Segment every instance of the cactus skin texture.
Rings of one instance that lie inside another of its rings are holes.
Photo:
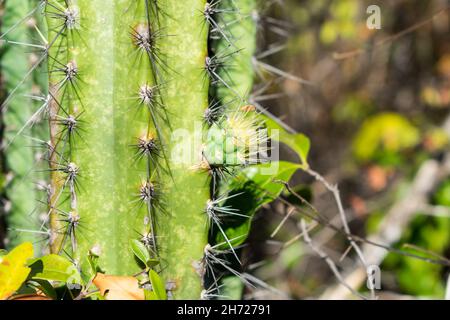
[[[192,264],[201,260],[207,240],[206,218],[204,208],[209,196],[208,174],[193,169],[201,160],[201,128],[195,128],[208,104],[208,86],[202,79],[202,69],[207,52],[207,29],[201,30],[203,1],[165,1],[160,3],[160,9],[164,14],[157,18],[155,10],[146,9],[145,1],[114,0],[106,6],[104,1],[79,0],[71,10],[77,11],[80,27],[72,29],[61,27],[64,20],[54,18],[56,10],[52,7],[47,9],[49,29],[49,43],[56,39],[50,50],[50,91],[55,98],[52,103],[50,124],[55,151],[51,156],[53,195],[51,203],[52,213],[52,252],[68,251],[83,266],[89,250],[95,246],[100,249],[99,264],[107,274],[129,275],[140,271],[130,247],[130,240],[151,233],[157,235],[158,255],[163,279],[175,282],[177,288],[174,294],[176,298],[200,297],[201,279]],[[149,14],[151,33],[159,27],[167,35],[157,38],[163,64],[153,63],[136,43],[132,36],[147,31]],[[165,152],[159,155],[158,164],[143,157],[137,157],[136,145],[139,137],[158,137]],[[181,128],[182,145],[187,141],[193,144],[192,156],[183,161],[171,159],[181,145],[173,144],[172,134]],[[79,136],[75,133],[69,139],[66,131],[61,130],[61,120],[69,115],[79,119]],[[140,199],[140,193],[147,182],[152,184],[160,205],[149,206]],[[139,96],[143,87],[153,88],[159,86],[158,101],[149,106]],[[77,68],[77,75],[72,82],[67,80],[67,73],[54,71],[69,64]],[[71,163],[77,172],[71,181],[66,169]],[[67,8],[64,1],[49,1],[59,8]],[[168,83],[155,82],[156,75],[161,75]]]
[[[208,229],[205,208],[209,195],[208,173],[192,169],[201,162],[202,125],[201,120],[204,112],[208,105],[208,81],[203,79],[203,69],[207,52],[207,28],[203,27],[204,21],[201,12],[205,6],[206,0],[176,1],[178,0],[161,1],[161,9],[165,14],[163,29],[169,36],[163,39],[161,46],[166,55],[169,71],[177,74],[167,74],[167,87],[163,94],[163,100],[170,114],[170,126],[178,138],[170,144],[168,154],[176,157],[180,149],[184,149],[191,156],[183,155],[184,161],[173,161],[170,166],[173,179],[169,176],[165,176],[163,182],[167,189],[167,206],[168,214],[162,216],[160,222],[161,252],[166,255],[161,258],[167,262],[167,268],[164,272],[164,278],[168,280],[175,280],[177,287],[175,297],[179,299],[199,298],[201,289],[201,278],[193,266],[203,258],[203,250],[207,242]],[[167,137],[172,134],[165,129]],[[186,150],[186,144],[192,146]]]
[[[231,57],[229,64],[233,65],[220,73],[222,78],[227,79],[227,76],[231,81],[230,86],[232,90],[223,86],[218,89],[216,94],[218,98],[225,102],[236,98],[237,93],[241,99],[238,99],[238,105],[247,101],[252,91],[254,82],[254,73],[253,59],[257,46],[257,0],[244,0],[240,1],[228,0],[224,0],[219,3],[223,9],[235,7],[235,12],[223,16],[224,22],[227,26],[226,31],[233,36],[232,49],[226,40],[222,38],[211,45],[216,52],[227,51],[237,51]]]
[[[35,169],[35,154],[33,148],[23,147],[31,143],[23,136],[31,134],[29,128],[19,136],[16,135],[30,118],[33,111],[33,102],[25,95],[31,92],[32,81],[29,77],[22,85],[15,90],[17,83],[21,81],[27,73],[30,67],[29,57],[20,46],[15,45],[7,46],[3,45],[1,61],[1,69],[4,80],[4,86],[7,94],[14,91],[14,97],[3,110],[4,135],[2,145],[6,149],[5,160],[7,183],[5,189],[5,194],[11,206],[6,212],[6,219],[10,230],[8,247],[13,247],[25,241],[36,241],[35,235],[29,232],[20,232],[16,230],[36,230],[39,226],[38,215],[35,211],[36,206],[37,192],[34,182],[33,170]],[[24,0],[8,1],[4,4],[4,12],[2,24],[2,31],[7,30],[30,11],[31,5],[30,1]],[[29,29],[27,25],[22,25],[9,33],[4,40],[29,43]],[[35,245],[39,247],[39,242]]]
[[[249,145],[256,146],[265,138],[255,129],[259,125],[243,106],[247,105],[254,79],[252,60],[256,46],[255,0],[223,0],[219,1],[193,0],[110,0],[48,0],[41,3],[48,27],[47,38],[48,49],[43,53],[47,57],[49,105],[48,112],[50,139],[47,147],[51,181],[49,190],[48,209],[51,253],[69,256],[84,273],[89,273],[92,254],[98,257],[97,265],[108,275],[159,274],[174,299],[197,299],[204,294],[208,255],[212,256],[215,234],[220,232],[226,241],[222,248],[239,260],[221,225],[222,216],[236,213],[232,208],[219,208],[229,190],[219,190],[220,180],[246,165],[252,164]],[[205,113],[216,100],[227,106],[213,124],[205,120]],[[222,64],[208,70],[208,59],[220,52],[230,53]],[[27,164],[32,163],[33,154],[21,145],[20,158]],[[136,240],[151,259],[147,264],[136,252]],[[35,207],[33,197],[21,195],[17,204],[24,205],[23,198],[32,201],[31,209]],[[29,8],[15,6],[23,17]],[[209,140],[211,131],[223,140]],[[207,17],[206,7],[217,11]],[[21,111],[22,122],[31,116]],[[208,21],[208,17],[216,20],[220,28]],[[7,119],[10,126],[16,126],[13,119]],[[16,216],[25,217],[24,209]],[[29,92],[28,83],[21,90]],[[208,36],[215,32],[214,40]]]
[[[130,249],[130,240],[138,238],[144,227],[145,206],[140,205],[138,197],[141,183],[147,180],[145,167],[136,158],[136,150],[132,146],[136,144],[140,136],[150,130],[149,117],[144,107],[139,105],[138,95],[141,84],[151,84],[151,71],[145,63],[146,59],[139,59],[132,53],[135,49],[130,35],[132,26],[147,22],[142,6],[134,8],[129,1],[116,0],[107,5],[102,1],[87,1],[76,1],[80,28],[68,33],[67,40],[59,36],[50,53],[61,63],[75,62],[79,73],[79,79],[75,79],[75,86],[69,83],[64,97],[63,89],[58,90],[58,83],[64,75],[57,74],[49,80],[56,99],[52,105],[55,109],[51,122],[53,144],[57,148],[52,160],[53,170],[53,206],[79,217],[74,256],[82,265],[90,249],[95,246],[101,251],[99,263],[106,273],[121,275],[137,273],[139,268]],[[58,170],[59,161],[64,166],[73,162],[79,170],[75,188],[76,200],[71,194],[71,204],[61,203],[62,197],[58,197],[67,179],[67,174]],[[68,151],[60,151],[67,142],[66,136],[61,136],[57,118],[66,114],[79,115],[80,127],[79,136],[73,135]],[[52,213],[52,230],[65,230],[56,234],[52,244],[52,251],[59,253],[67,246],[74,247],[75,243],[69,243],[70,234],[65,231],[68,227],[61,223],[61,214],[55,209]],[[48,18],[50,27],[49,42],[53,40],[61,29],[61,20]],[[58,67],[49,65],[50,72]],[[64,160],[57,160],[65,152]],[[69,112],[57,109],[66,108]],[[58,49],[66,46],[68,50]]]

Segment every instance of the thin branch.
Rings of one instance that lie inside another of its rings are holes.
[[[318,181],[322,183],[325,187],[328,190],[332,193],[338,208],[339,215],[345,232],[352,248],[354,249],[361,263],[364,267],[367,272],[369,266],[361,249],[358,244],[354,241],[352,237],[351,232],[342,202],[339,190],[337,185],[331,185],[325,178],[315,171],[310,168],[307,168],[304,170]],[[370,288],[372,297],[375,297],[375,293],[373,287]]]
[[[397,252],[405,256],[414,257],[426,261],[445,265],[449,265],[448,259],[444,258],[434,259],[420,256],[396,249],[386,251],[384,247],[389,247],[399,241],[403,232],[407,226],[416,215],[428,202],[429,195],[435,188],[450,172],[450,154],[447,154],[446,158],[441,165],[435,160],[429,160],[422,164],[406,195],[391,207],[391,208],[386,214],[379,226],[379,232],[373,235],[366,240],[362,250],[365,256],[370,257],[370,263],[374,265],[380,265],[389,251]],[[352,270],[346,273],[348,278],[359,278],[355,281],[355,285],[359,285],[364,281],[361,268],[355,265]],[[332,287],[324,294],[324,298],[342,298],[346,294],[337,287]],[[387,245],[381,246],[373,246],[372,243],[384,243]]]
[[[333,273],[340,283],[352,293],[362,299],[366,300],[369,299],[351,287],[346,281],[341,274],[333,260],[319,247],[314,245],[309,235],[305,220],[301,219],[300,223],[303,236],[305,243],[310,246],[311,249],[321,258],[326,262]]]

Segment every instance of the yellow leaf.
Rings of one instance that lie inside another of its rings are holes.
[[[7,298],[17,291],[26,279],[31,269],[25,266],[28,259],[33,256],[33,246],[29,241],[18,246],[0,260],[0,300],[3,300]]]
[[[144,300],[144,290],[140,288],[137,279],[133,277],[105,275],[98,272],[93,281],[94,285],[100,290],[101,294],[105,296],[107,300]]]

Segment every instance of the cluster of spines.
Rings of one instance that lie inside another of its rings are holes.
[[[160,196],[154,182],[149,179],[153,176],[158,175],[158,169],[170,170],[166,160],[165,166],[155,161],[163,155],[165,159],[161,131],[158,126],[158,120],[169,121],[159,91],[164,82],[161,74],[166,73],[167,67],[161,58],[161,53],[158,48],[158,39],[165,36],[159,29],[159,17],[153,25],[150,20],[150,16],[160,17],[161,12],[156,2],[145,1],[148,24],[140,24],[132,28],[131,37],[140,60],[146,54],[152,70],[154,84],[140,84],[138,96],[140,104],[148,108],[153,126],[156,128],[156,134],[145,137],[140,137],[134,146],[137,150],[136,158],[140,159],[147,158],[147,179],[141,186],[139,193],[139,198],[141,202],[147,205],[148,219],[144,225],[150,224],[150,229],[140,234],[140,240],[148,249],[155,259],[159,259],[156,232],[156,208],[160,212],[164,210],[162,205],[158,203]],[[233,46],[232,35],[227,33],[227,23],[221,22],[222,14],[238,14],[238,9],[233,6],[228,9],[223,6],[220,0],[206,3],[202,14],[209,31],[210,43],[221,40],[225,41],[230,45],[223,54],[212,51],[205,59],[204,72],[205,81],[210,84],[211,103],[204,113],[204,122],[208,130],[214,125],[229,127],[223,131],[231,132],[235,140],[244,131],[251,131],[253,136],[243,144],[262,144],[267,140],[263,134],[259,135],[258,128],[259,123],[251,116],[247,117],[250,110],[243,107],[244,101],[238,92],[233,88],[232,79],[226,76],[226,69],[232,67],[229,63],[234,55],[241,51]],[[236,165],[240,167],[258,162],[257,154],[247,153],[242,155],[242,162],[210,162],[205,155],[199,167],[206,169],[212,178],[211,196],[205,205],[204,213],[206,214],[210,230],[217,228],[226,240],[225,244],[230,249],[222,251],[208,244],[204,251],[203,267],[205,272],[200,273],[210,272],[215,281],[209,293],[202,296],[215,296],[214,292],[219,286],[219,280],[214,274],[214,265],[220,264],[227,270],[236,275],[240,275],[230,267],[226,261],[216,257],[229,251],[241,263],[232,244],[233,239],[228,238],[222,226],[225,219],[233,216],[248,217],[239,213],[237,209],[222,205],[225,201],[235,196],[219,195],[219,182],[232,175]],[[236,98],[230,101],[214,100],[215,91],[218,86],[224,87],[231,91]],[[236,103],[242,107],[230,111],[225,107]],[[233,141],[238,146],[242,141]]]
[[[48,20],[55,21],[49,28],[49,35],[54,37],[50,40],[51,45],[48,49],[48,64],[50,84],[49,91],[50,100],[49,117],[49,122],[51,138],[48,162],[49,161],[52,183],[51,193],[49,205],[49,211],[52,233],[51,243],[52,251],[58,253],[64,252],[70,256],[74,255],[77,249],[77,234],[82,223],[78,210],[78,202],[77,195],[82,169],[78,166],[73,157],[74,150],[82,129],[84,107],[82,102],[79,84],[81,80],[79,67],[77,62],[71,53],[80,37],[79,31],[81,27],[81,16],[78,8],[71,0],[65,1],[46,1],[44,13]],[[52,45],[57,43],[57,47]]]
[[[136,161],[145,163],[145,176],[139,188],[137,195],[139,207],[145,207],[146,213],[142,223],[143,227],[137,232],[139,237],[137,240],[141,242],[148,252],[154,264],[146,267],[145,276],[140,281],[143,288],[151,290],[151,284],[148,275],[149,268],[159,273],[163,270],[157,233],[158,229],[157,216],[165,212],[162,189],[161,172],[170,172],[169,162],[166,156],[165,146],[161,125],[170,126],[161,90],[164,85],[164,75],[166,68],[160,48],[159,42],[166,36],[162,30],[161,21],[162,11],[158,0],[138,0],[136,6],[144,5],[144,21],[131,27],[130,37],[134,50],[135,59],[139,67],[136,69],[141,69],[141,65],[145,65],[144,72],[150,75],[148,82],[140,83],[137,87],[137,100],[139,107],[147,110],[148,119],[146,119],[147,126],[146,131],[140,136],[135,138],[136,143],[132,145],[134,149]],[[171,281],[166,281],[166,289],[169,298],[176,285]],[[147,62],[143,63],[144,58]]]

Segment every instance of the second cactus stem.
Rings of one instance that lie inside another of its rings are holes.
[[[204,257],[211,222],[220,227],[219,216],[210,205],[218,205],[218,179],[227,169],[220,170],[227,160],[214,158],[205,149],[204,136],[209,127],[223,128],[231,125],[225,136],[232,135],[232,158],[245,165],[250,162],[246,143],[237,138],[239,129],[250,130],[247,114],[236,116],[252,86],[251,57],[254,51],[255,31],[251,25],[249,33],[240,34],[235,22],[236,17],[251,19],[251,12],[231,11],[230,18],[219,21],[221,1],[191,0],[187,1],[171,0],[112,0],[107,3],[102,0],[50,0],[44,3],[48,26],[49,110],[51,140],[48,146],[52,181],[49,200],[49,213],[52,235],[50,240],[52,252],[69,255],[82,269],[87,268],[89,255],[95,254],[104,273],[116,275],[133,275],[145,268],[157,271],[163,280],[174,284],[170,289],[176,299],[195,299],[200,297],[205,272]],[[232,75],[237,79],[226,79],[217,58],[220,54],[208,47],[210,31],[224,37],[222,45],[217,44],[217,50],[230,50],[232,38],[247,39],[250,48],[235,52],[239,62]],[[217,118],[205,116],[211,109],[210,94],[217,94],[222,103],[233,100],[234,109],[228,122],[224,118],[225,110]],[[132,241],[138,241],[154,262],[145,266],[139,262],[132,250]],[[242,1],[245,11],[252,7],[255,1]],[[211,54],[216,54],[215,64],[211,62]],[[219,89],[209,90],[214,83]],[[223,1],[232,6],[235,1]],[[235,82],[246,88],[237,87]]]

